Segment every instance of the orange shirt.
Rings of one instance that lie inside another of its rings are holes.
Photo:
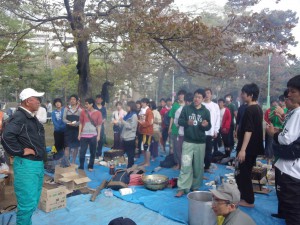
[[[153,135],[153,122],[154,118],[152,110],[149,108],[148,108],[143,116],[144,117],[143,122],[139,122],[138,129],[139,133],[142,134],[149,135]],[[141,116],[139,116],[139,120],[141,120]]]
[[[1,110],[0,113],[0,130],[2,130],[3,121],[4,115],[4,114]]]

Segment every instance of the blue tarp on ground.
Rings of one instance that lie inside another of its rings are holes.
[[[159,225],[163,224],[168,225],[180,223],[188,224],[188,201],[186,196],[179,198],[175,198],[176,190],[167,188],[161,191],[150,191],[141,186],[135,188],[135,193],[122,197],[118,191],[114,191],[115,196],[126,201],[120,201],[114,197],[108,198],[102,195],[98,197],[95,203],[89,202],[90,195],[81,195],[69,198],[68,197],[67,208],[48,213],[37,210],[33,217],[33,224],[64,224],[107,224],[112,219],[121,216],[128,217],[136,221],[138,225]],[[277,219],[270,216],[272,213],[277,213],[277,197],[273,186],[272,191],[269,195],[255,194],[255,208],[250,209],[242,207],[240,208],[249,215],[256,221],[257,225],[285,225],[284,220]],[[86,170],[87,174],[92,181],[87,185],[91,188],[95,188],[100,185],[104,179],[110,180],[109,169],[99,165],[95,165],[93,173]],[[212,174],[205,174],[210,180],[214,180],[214,176],[221,176],[232,171],[226,169],[225,166],[218,165],[218,169]],[[179,171],[164,168],[156,173],[168,176],[169,178],[178,177]],[[151,162],[151,166],[146,168],[149,175],[164,157],[159,156],[155,162]],[[208,186],[204,186],[199,190],[208,190]],[[160,218],[157,213],[173,220],[169,220],[163,217]],[[142,158],[137,161],[137,163],[141,162]],[[138,204],[131,204],[127,202],[136,203]],[[147,209],[153,210],[153,212]]]
[[[35,211],[32,218],[33,225],[70,225],[74,224],[79,225],[106,225],[113,219],[117,217],[123,217],[130,218],[139,225],[150,225],[154,224],[161,225],[180,225],[181,223],[168,219],[155,212],[146,208],[139,204],[135,204],[124,201],[115,197],[106,197],[103,195],[99,195],[95,202],[90,202],[91,195],[80,195],[67,198],[67,208],[61,209],[48,213],[38,210]],[[15,213],[8,213],[3,215],[0,214],[0,225],[15,225],[16,222]],[[11,215],[13,215],[10,223],[8,224]]]
[[[152,191],[148,190],[143,187],[135,187],[136,192],[130,195],[121,196],[119,192],[115,190],[114,195],[126,201],[143,205],[148,208],[166,217],[182,223],[188,224],[188,200],[186,196],[179,198],[175,198],[176,190],[167,188],[161,191]],[[271,213],[277,213],[277,199],[274,186],[269,187],[273,190],[268,194],[255,194],[255,208],[249,209],[250,208],[241,207],[241,209],[253,218],[258,225],[283,225],[285,224],[284,220],[271,217]],[[93,180],[87,185],[92,188],[96,188],[101,183],[102,179],[109,179],[108,168],[100,166],[95,166],[95,170],[92,172],[87,171],[87,175]],[[223,176],[227,173],[232,173],[233,171],[226,169],[226,167],[222,165],[217,165],[218,169],[212,174],[206,173],[205,174],[210,180],[214,180],[215,176]],[[178,177],[180,171],[176,170],[163,168],[156,173],[168,176],[170,178]],[[158,166],[160,161],[161,161],[165,158],[161,156],[151,163],[151,166],[147,167],[146,166],[147,174],[153,173],[154,168]],[[200,190],[208,191],[209,187],[204,185]],[[142,162],[142,158],[136,161],[136,163]],[[209,182],[204,180],[204,183]]]

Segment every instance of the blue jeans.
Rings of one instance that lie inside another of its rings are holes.
[[[95,136],[91,138],[87,138],[81,137],[80,142],[80,155],[79,160],[80,158],[80,164],[79,169],[84,169],[85,156],[87,151],[88,146],[89,146],[90,154],[90,158],[88,166],[88,169],[93,169],[95,157],[97,142],[97,137]]]
[[[17,216],[17,225],[31,225],[32,223],[31,218],[33,213],[38,205],[41,193],[43,183],[44,175],[44,165],[43,161],[35,161],[15,156],[13,165],[14,169],[14,188],[17,200],[17,209],[18,207]]]

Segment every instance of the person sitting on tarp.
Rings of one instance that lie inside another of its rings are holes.
[[[238,208],[238,204],[240,200],[240,193],[236,185],[234,184],[227,183],[223,183],[223,184],[219,186],[217,190],[211,190],[213,196],[212,201],[212,208],[214,212],[218,217],[218,221],[217,224],[220,225],[254,225],[256,224],[248,215],[243,212]]]

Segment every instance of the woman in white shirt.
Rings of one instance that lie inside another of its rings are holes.
[[[122,144],[120,134],[121,136],[121,121],[127,113],[122,107],[122,103],[119,101],[118,101],[115,106],[116,106],[116,110],[113,112],[112,116],[112,120],[114,136],[114,142],[113,149],[122,149]]]
[[[157,110],[156,104],[154,101],[150,101],[150,108],[152,111],[154,117],[153,124],[153,137],[151,142],[150,149],[152,160],[153,162],[158,156],[158,148],[159,142],[161,135],[161,123],[162,121],[160,113]]]

